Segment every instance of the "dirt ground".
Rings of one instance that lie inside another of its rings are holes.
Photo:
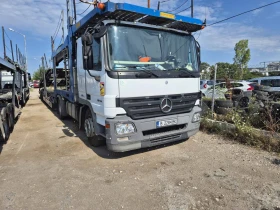
[[[0,209],[97,209],[130,209],[169,209],[173,210],[204,209],[230,209],[243,210],[247,209],[274,210],[280,210],[280,157],[276,155],[234,143],[217,136],[200,133],[186,141],[160,147],[140,150],[124,153],[114,153],[107,151],[106,147],[94,148],[89,146],[83,133],[77,130],[77,125],[70,119],[60,122],[55,113],[48,109],[38,98],[37,90],[34,90],[28,103],[24,109],[7,144],[0,146]]]

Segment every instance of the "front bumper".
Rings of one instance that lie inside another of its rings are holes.
[[[193,115],[198,112],[201,112],[201,107],[195,106],[192,111],[192,112],[184,114],[173,115],[161,117],[153,118],[138,120],[133,120],[127,116],[118,116],[113,119],[107,119],[105,123],[111,125],[106,130],[106,140],[107,146],[109,150],[117,152],[121,152],[159,145],[182,140],[185,140],[197,133],[199,130],[200,122],[192,123]],[[132,122],[136,128],[136,132],[132,134],[122,135],[118,135],[115,131],[115,124],[122,122]],[[156,121],[165,120],[169,120],[172,119],[177,119],[177,126],[174,126],[174,129],[169,129],[169,127],[157,129],[156,126]]]

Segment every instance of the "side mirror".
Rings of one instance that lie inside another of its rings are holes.
[[[100,27],[96,29],[93,35],[94,38],[97,39],[103,37],[107,32],[107,27],[105,26],[100,26]]]
[[[93,41],[92,36],[91,34],[84,34],[82,37],[82,44],[83,60],[83,69],[88,70],[93,69],[93,58],[92,41]]]
[[[89,33],[85,33],[87,34],[82,35],[81,40],[82,38],[82,43],[86,45],[91,45],[93,40],[92,37],[93,36]]]

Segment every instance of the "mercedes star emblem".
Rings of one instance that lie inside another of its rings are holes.
[[[172,101],[168,98],[164,98],[161,102],[160,106],[162,111],[162,112],[167,113],[171,111],[172,109]]]

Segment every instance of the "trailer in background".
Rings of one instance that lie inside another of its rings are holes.
[[[9,139],[10,133],[13,131],[16,119],[17,119],[21,112],[21,107],[24,106],[29,97],[28,74],[26,68],[26,59],[24,55],[20,51],[16,45],[16,53],[14,53],[13,47],[12,40],[10,40],[10,49],[11,55],[8,55],[6,49],[7,45],[5,38],[5,31],[3,26],[2,28],[2,38],[3,44],[4,58],[0,58],[0,141],[5,142]],[[13,56],[16,55],[16,58]]]
[[[21,98],[20,102],[21,106],[25,106],[25,105],[29,99],[30,94],[29,85],[29,76],[26,72],[22,70],[19,70],[15,72],[15,86],[17,93],[17,94],[21,96]],[[1,72],[1,78],[2,76],[1,83],[1,87],[5,89],[11,86],[9,85],[13,83],[13,76],[11,72],[2,70],[4,71]]]
[[[0,72],[10,72],[13,79],[11,84],[6,83],[3,87],[1,85],[0,92],[0,131],[1,129],[0,136],[0,141],[2,142],[6,142],[9,138],[11,132],[13,131],[15,123],[16,118],[18,117],[21,112],[21,107],[20,102],[21,98],[16,89],[16,73],[20,71],[21,71],[20,68],[8,62],[1,58],[0,59]]]

